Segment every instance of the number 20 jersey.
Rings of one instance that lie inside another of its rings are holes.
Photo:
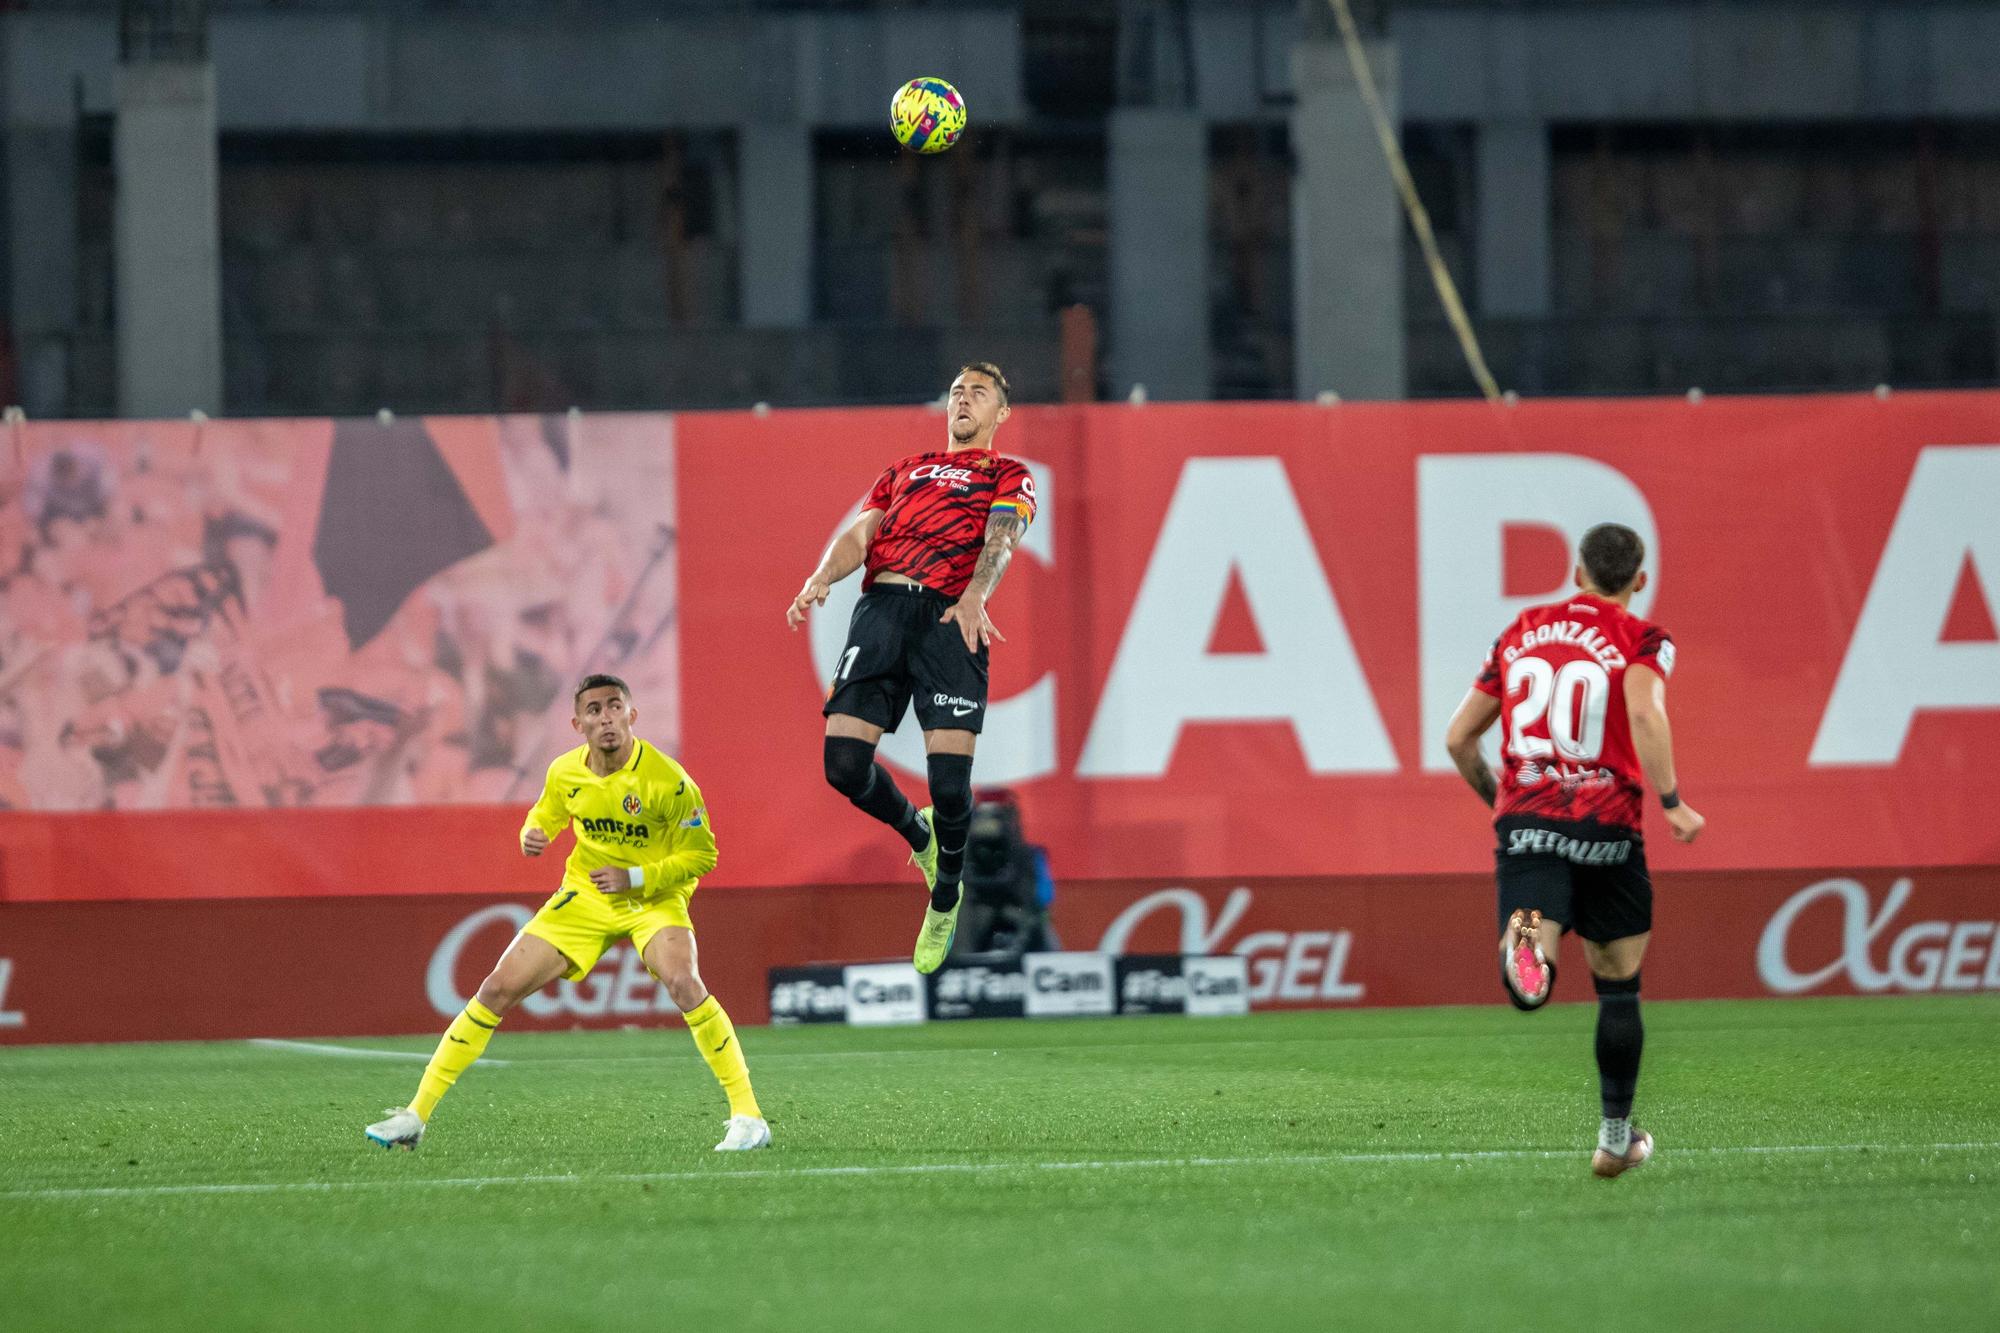
[[[1609,600],[1582,592],[1570,600],[1526,609],[1493,644],[1474,686],[1501,701],[1501,778],[1494,816],[1598,825],[1609,831],[1640,832],[1644,776],[1632,742],[1624,695],[1624,671],[1640,664],[1666,678],[1673,670],[1675,647],[1668,633]]]

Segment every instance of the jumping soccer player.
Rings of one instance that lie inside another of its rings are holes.
[[[1642,539],[1627,527],[1603,523],[1584,534],[1574,575],[1580,594],[1569,601],[1529,608],[1496,640],[1473,687],[1449,723],[1446,744],[1459,772],[1496,814],[1501,975],[1510,999],[1521,1010],[1539,1009],[1553,993],[1559,937],[1573,927],[1580,936],[1599,1004],[1595,1043],[1604,1115],[1591,1169],[1607,1179],[1644,1163],[1653,1151],[1653,1136],[1630,1123],[1644,1037],[1640,1011],[1640,971],[1652,924],[1652,893],[1641,832],[1642,777],[1656,789],[1674,838],[1692,843],[1706,821],[1679,797],[1664,695],[1676,650],[1667,632],[1629,613],[1630,599],[1647,585]],[[1498,782],[1480,754],[1480,739],[1498,717],[1502,720],[1502,767]]]
[[[985,607],[1035,512],[1035,486],[1025,464],[993,452],[993,435],[1010,414],[1008,384],[997,366],[980,361],[964,366],[949,389],[947,448],[907,457],[882,472],[856,520],[834,543],[787,609],[787,621],[796,631],[813,605],[824,605],[832,585],[865,565],[864,586],[825,706],[824,770],[829,783],[860,809],[889,826],[907,841],[931,897],[913,954],[917,969],[928,974],[943,962],[952,940],[961,900],[960,881],[972,803],[971,769],[987,703],[989,642],[1000,636]],[[931,807],[916,811],[874,756],[880,737],[896,728],[911,700],[925,737]]]
[[[518,838],[523,856],[540,857],[567,823],[577,835],[560,887],[518,934],[462,1013],[452,1022],[422,1076],[415,1099],[365,1130],[368,1139],[386,1147],[416,1148],[440,1099],[483,1052],[494,1030],[516,1004],[557,979],[582,980],[609,946],[628,937],[679,1008],[698,1048],[727,1095],[731,1115],[717,1152],[764,1148],[772,1139],[751,1088],[747,1065],[730,1019],[699,977],[689,903],[701,877],[718,863],[716,843],[699,789],[680,764],[631,733],[638,716],[625,683],[615,676],[594,674],[583,679],[574,696],[573,726],[586,742],[549,765],[543,795],[530,811]]]

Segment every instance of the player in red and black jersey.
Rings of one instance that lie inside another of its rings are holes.
[[[1559,936],[1573,927],[1580,936],[1599,1002],[1595,1045],[1604,1114],[1592,1170],[1608,1178],[1647,1160],[1653,1139],[1629,1121],[1644,1040],[1639,1004],[1641,966],[1652,924],[1652,895],[1640,826],[1645,781],[1657,790],[1674,838],[1692,843],[1705,820],[1679,798],[1664,692],[1675,661],[1675,644],[1664,630],[1630,613],[1631,598],[1646,586],[1643,542],[1631,528],[1604,523],[1586,533],[1580,545],[1575,598],[1525,610],[1494,643],[1474,686],[1448,725],[1447,746],[1462,776],[1496,813],[1501,975],[1512,1003],[1525,1011],[1541,1007],[1553,992]],[[1502,768],[1497,781],[1480,751],[1481,736],[1500,719]]]
[[[987,702],[989,642],[1000,636],[985,608],[1036,508],[1035,486],[1025,464],[993,452],[993,436],[1009,414],[1007,381],[997,366],[982,362],[965,365],[949,389],[947,447],[902,459],[881,473],[856,522],[838,538],[787,610],[788,622],[796,631],[812,606],[824,604],[832,585],[865,566],[864,587],[827,701],[824,758],[827,781],[859,808],[895,829],[907,842],[932,896],[913,956],[919,972],[932,972],[947,955],[958,915],[964,851],[972,807],[971,768]],[[925,736],[931,807],[917,812],[874,756],[882,734],[894,730],[912,702]]]

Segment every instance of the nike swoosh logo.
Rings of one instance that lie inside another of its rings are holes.
[[[976,711],[976,706],[972,707],[953,707],[953,715],[962,717]]]

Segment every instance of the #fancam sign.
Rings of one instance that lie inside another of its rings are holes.
[[[1250,987],[1248,961],[1240,956],[1194,956],[1170,955],[1126,955],[1116,958],[1117,1010],[1120,1014],[1186,1014],[1190,1016],[1226,1016],[1250,1013]]]
[[[1240,955],[1214,957],[1192,956],[1184,958],[1182,971],[1185,987],[1185,1011],[1189,1016],[1204,1017],[1248,1015],[1250,1008],[1250,987],[1248,961]]]
[[[1022,967],[1027,980],[1025,1007],[1027,1017],[1110,1015],[1116,1012],[1113,981],[1113,961],[1109,955],[1100,953],[1030,953],[1023,956]]]
[[[1002,1018],[1024,1016],[1027,980],[1017,960],[954,961],[931,976],[930,1008],[933,1019]]]
[[[904,963],[849,965],[844,970],[844,981],[848,998],[847,1021],[853,1026],[885,1026],[923,1023],[928,1016],[924,978],[912,965]]]
[[[837,967],[771,968],[769,975],[770,1022],[774,1025],[845,1022],[848,1015],[848,1000],[843,968]]]

